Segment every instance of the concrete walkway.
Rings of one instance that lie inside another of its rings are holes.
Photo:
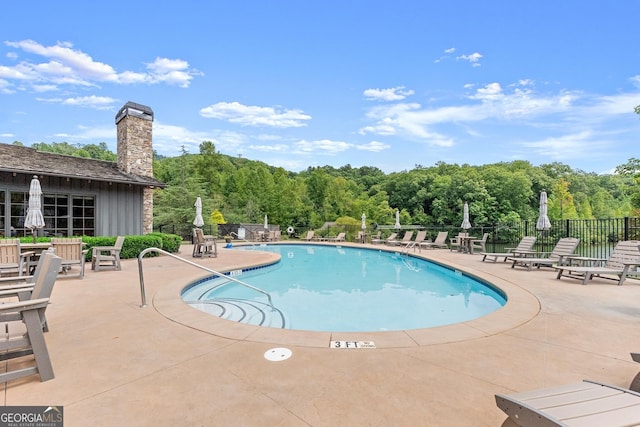
[[[627,387],[640,368],[629,356],[630,351],[640,351],[640,282],[629,278],[623,287],[599,278],[585,286],[572,279],[555,280],[555,271],[512,269],[506,263],[481,263],[481,257],[438,249],[416,253],[491,281],[507,292],[509,304],[493,314],[462,324],[431,329],[363,334],[336,334],[261,328],[229,322],[192,309],[180,300],[179,291],[183,286],[207,273],[166,256],[144,260],[145,283],[148,306],[142,309],[137,260],[124,260],[122,271],[87,272],[83,280],[60,278],[56,283],[47,316],[50,329],[46,336],[56,378],[42,383],[36,375],[4,385],[3,405],[64,405],[65,427],[84,426],[485,426],[511,425],[495,404],[494,395],[590,379]],[[196,261],[215,270],[230,270],[274,261],[275,253],[221,250],[219,257]],[[329,340],[375,340],[377,349],[338,350],[329,348]],[[292,358],[274,363],[265,359],[264,353],[279,346],[292,350]],[[191,246],[183,246],[180,255],[191,261]]]

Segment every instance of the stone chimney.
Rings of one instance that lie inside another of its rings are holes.
[[[117,128],[117,163],[119,168],[125,172],[141,176],[153,177],[153,161],[152,132],[153,112],[150,107],[128,101],[116,114],[115,121]],[[153,231],[153,188],[143,188],[143,233],[147,234]]]

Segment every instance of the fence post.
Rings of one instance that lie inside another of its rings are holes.
[[[624,217],[624,241],[625,241],[629,240],[629,217]]]

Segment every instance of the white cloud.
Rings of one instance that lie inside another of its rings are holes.
[[[262,152],[279,153],[287,153],[290,149],[289,145],[284,144],[276,144],[272,145],[249,145],[248,148],[254,150]]]
[[[295,154],[321,154],[334,155],[345,151],[353,147],[353,145],[349,143],[340,141],[334,141],[325,139],[323,140],[308,141],[304,140],[296,142],[293,146],[293,150]]]
[[[479,60],[483,57],[483,55],[477,52],[476,52],[469,55],[461,55],[456,57],[457,60],[461,60],[468,61],[473,67],[477,67],[480,66]]]
[[[156,58],[154,62],[147,64],[147,72],[124,71],[119,73],[111,66],[105,63],[96,61],[89,55],[74,48],[70,42],[60,42],[52,46],[44,46],[32,40],[23,40],[15,42],[7,41],[6,45],[22,51],[28,54],[46,58],[47,62],[40,62],[30,59],[25,59],[12,66],[0,65],[0,78],[37,84],[83,86],[95,86],[99,83],[128,84],[142,83],[147,84],[165,83],[182,87],[188,87],[193,77],[202,74],[191,68],[187,62],[179,59]],[[14,52],[8,57],[17,59],[18,55]]]
[[[204,117],[217,119],[245,126],[266,126],[280,128],[302,127],[308,125],[304,122],[312,118],[300,110],[289,110],[277,109],[272,107],[248,106],[235,102],[220,102],[201,109],[200,114]]]
[[[408,96],[414,95],[414,90],[406,90],[404,86],[396,86],[398,87],[383,89],[367,89],[363,92],[365,99],[370,100],[396,101],[404,99]]]
[[[376,141],[372,141],[366,144],[364,144],[356,145],[355,147],[357,150],[373,152],[380,152],[388,149],[392,147],[388,144]]]
[[[98,110],[107,110],[112,108],[114,104],[119,100],[108,97],[92,96],[90,96],[71,98],[36,98],[38,101],[50,103],[56,103],[64,105],[92,108]]]
[[[606,151],[610,145],[610,141],[603,140],[598,137],[590,130],[585,130],[578,133],[546,138],[540,141],[522,142],[518,144],[523,147],[541,156],[550,158],[557,161],[565,162],[569,159],[573,159],[577,157],[592,157],[594,153]]]

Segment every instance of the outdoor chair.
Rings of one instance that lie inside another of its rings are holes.
[[[56,254],[62,259],[61,270],[66,276],[73,267],[78,267],[79,269],[78,273],[68,277],[84,278],[85,259],[89,249],[83,249],[84,245],[81,237],[75,237],[73,238],[51,238],[51,246]]]
[[[525,256],[531,253],[531,250],[536,241],[536,236],[524,236],[515,248],[506,248],[506,253],[490,253],[482,252],[481,255],[483,255],[482,261],[484,262],[487,258],[493,258],[493,262],[495,263],[499,257],[504,257],[503,262],[506,262],[508,257],[514,257]]]
[[[530,271],[534,265],[538,268],[542,266],[551,267],[554,265],[558,265],[563,264],[567,261],[567,257],[573,254],[580,241],[579,239],[570,237],[566,238],[561,238],[550,253],[542,253],[540,257],[508,257],[513,262],[511,267],[520,266],[526,267]]]
[[[517,425],[524,427],[555,426],[603,426],[612,427],[635,426],[640,424],[640,393],[620,387],[586,380],[582,382],[506,395],[502,394],[495,394],[496,404]]]
[[[473,239],[471,240],[471,244],[472,254],[474,249],[481,249],[483,253],[484,252],[486,251],[486,244],[489,234],[490,233],[484,233],[482,238],[480,239]]]
[[[34,253],[33,251],[25,252],[21,252],[20,243],[20,239],[0,239],[0,277],[3,273],[10,274],[17,273],[18,276],[22,276],[27,268],[29,259]]]
[[[0,381],[5,382],[35,374],[39,374],[41,382],[55,378],[46,344],[43,327],[45,323],[45,312],[50,298],[41,296],[51,293],[50,289],[55,281],[62,264],[61,258],[51,253],[47,253],[43,255],[41,270],[35,283],[29,299],[18,301],[6,302],[0,305],[0,319],[7,321],[6,326],[8,332],[0,337],[0,360],[7,361],[0,376]],[[23,357],[33,355],[35,363],[28,361]]]
[[[202,257],[206,256],[211,257],[217,257],[217,244],[215,239],[211,236],[205,236],[201,228],[193,228],[194,238],[194,246],[192,256],[195,257]]]
[[[338,236],[333,237],[329,237],[326,239],[327,241],[340,242],[344,242],[345,240],[346,233],[344,232],[342,232],[337,235]]]
[[[46,271],[50,264],[50,257],[57,257],[53,251],[48,250],[42,252],[32,275],[28,275],[0,278],[0,299],[10,298],[24,301],[33,298],[50,298],[55,281],[57,277],[58,271],[52,273]],[[20,320],[15,316],[5,315],[0,317],[0,322],[6,322],[12,320]],[[44,331],[49,330],[44,322]]]
[[[448,236],[448,231],[440,231],[433,242],[421,242],[418,246],[421,251],[423,247],[427,249],[442,248],[446,249],[447,245],[446,240]]]
[[[604,265],[600,266],[592,264],[602,261],[598,259],[577,257],[576,259],[593,265],[582,266],[570,265],[573,260],[569,257],[569,265],[553,265],[558,270],[557,279],[564,277],[569,277],[581,280],[583,285],[586,285],[594,276],[609,279],[613,278],[601,275],[617,276],[618,285],[622,285],[626,279],[629,272],[632,272],[634,267],[640,266],[640,241],[635,240],[633,241],[619,241]]]
[[[470,235],[466,232],[461,232],[457,234],[459,235],[450,238],[449,247],[452,252],[454,247],[458,250],[460,250],[462,245],[463,245],[463,239],[464,237],[468,237]]]
[[[406,231],[402,239],[397,241],[394,237],[393,239],[389,238],[385,243],[385,244],[390,245],[399,245],[406,244],[411,241],[414,232],[410,230]]]
[[[405,243],[401,243],[404,247],[404,248],[408,250],[408,249],[413,248],[415,252],[416,247],[419,247],[420,244],[425,242],[427,232],[425,230],[421,230],[417,232],[416,238],[412,241]]]
[[[125,238],[124,236],[117,236],[114,246],[94,246],[92,249],[92,270],[99,271],[105,267],[117,270],[121,270],[121,262],[120,255]]]

